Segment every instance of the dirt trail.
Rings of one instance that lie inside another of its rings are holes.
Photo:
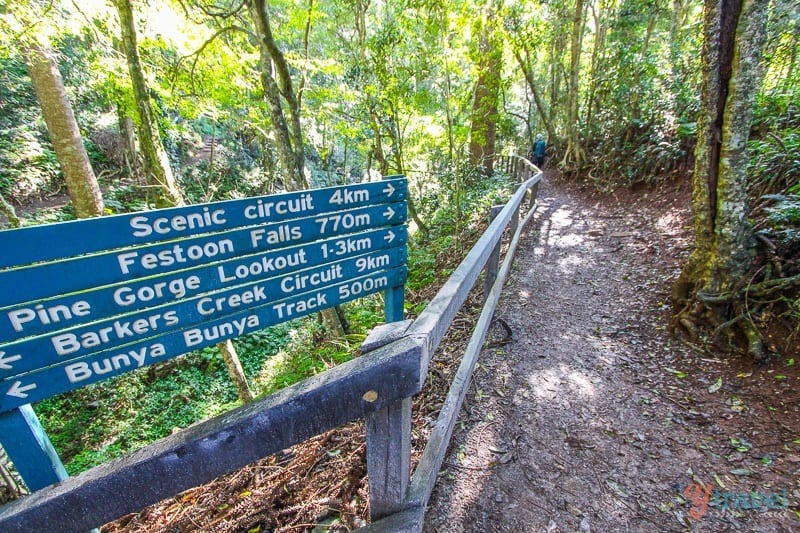
[[[669,186],[658,192],[599,199],[547,176],[540,191],[541,209],[523,237],[517,259],[495,317],[506,322],[514,334],[509,344],[484,350],[426,516],[426,532],[649,531],[797,531],[800,527],[798,517],[799,439],[797,375],[788,375],[775,395],[760,402],[747,392],[762,386],[758,379],[772,379],[771,369],[738,368],[724,357],[698,351],[668,335],[668,285],[688,252],[689,193]]]

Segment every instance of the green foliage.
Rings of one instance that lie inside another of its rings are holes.
[[[38,105],[24,64],[20,56],[0,57],[0,130],[0,191],[9,200],[23,200],[42,191],[51,191],[59,171],[58,163],[47,136],[43,121],[39,117]]]
[[[765,210],[770,228],[765,233],[777,242],[779,254],[784,257],[791,258],[800,256],[800,193],[785,195],[766,195],[762,198],[773,202]]]
[[[762,192],[800,192],[800,160],[797,156],[800,151],[800,128],[791,128],[768,134],[765,138],[751,140],[748,147],[751,156],[748,170],[751,176],[751,187],[760,186]]]
[[[507,176],[499,173],[490,178],[482,178],[480,169],[467,167],[461,176],[456,177],[452,174],[445,174],[439,177],[440,188],[434,193],[424,198],[422,203],[432,209],[430,216],[431,232],[426,238],[418,234],[409,242],[409,275],[407,286],[410,291],[416,291],[443,281],[450,275],[451,262],[449,256],[462,250],[466,241],[471,243],[482,222],[487,222],[491,206],[506,203],[513,185]],[[453,186],[458,180],[469,184],[465,191],[457,196]],[[422,309],[412,309],[413,313]]]
[[[139,448],[169,434],[174,430],[226,411],[238,403],[236,391],[228,376],[225,366],[215,348],[208,348],[168,362],[150,367],[37,403],[37,413],[70,473],[74,474]],[[233,340],[247,375],[255,375],[271,357],[287,346],[290,340],[290,325],[283,324]]]
[[[491,205],[503,202],[511,187],[504,175],[487,179],[464,163],[475,83],[477,32],[484,5],[465,1],[346,2],[338,0],[305,4],[280,0],[269,3],[276,38],[287,59],[303,105],[302,124],[309,172],[317,185],[363,179],[385,164],[387,171],[407,173],[418,210],[432,232],[411,238],[408,291],[423,291],[447,277],[455,261],[486,220]],[[228,17],[212,17],[208,2],[151,0],[136,7],[141,53],[165,146],[188,201],[194,203],[273,192],[281,186],[273,127],[258,77],[259,50],[245,29],[251,26],[245,9]],[[588,152],[590,175],[602,189],[651,181],[689,168],[695,132],[699,81],[700,3],[672,2],[685,11],[677,28],[670,28],[670,4],[639,0],[593,3],[587,8],[579,88],[581,137]],[[41,403],[37,408],[73,473],[112,458],[236,404],[236,395],[216,350],[210,349]],[[119,114],[135,115],[126,63],[113,44],[118,37],[108,5],[57,0],[40,22],[52,42],[96,173],[102,176],[107,210],[117,213],[147,209],[141,176],[125,174],[117,123]],[[800,131],[796,110],[798,69],[793,67],[797,20],[776,11],[769,22],[776,31],[767,51],[768,79],[758,105],[751,149],[754,199],[764,198],[769,219],[763,229],[789,247],[796,246]],[[61,178],[23,62],[14,46],[0,46],[0,193],[19,202],[61,190]],[[354,333],[341,344],[323,343],[320,325],[310,318],[235,340],[246,371],[262,394],[275,390],[348,359],[367,330],[383,319],[380,296],[344,306]],[[494,21],[508,32],[508,40],[531,65],[546,113],[559,136],[565,132],[572,4],[563,2],[513,3]],[[520,122],[537,132],[545,129],[513,63],[507,56],[499,76],[503,98],[496,145],[512,151],[526,143]],[[68,208],[27,215],[38,223],[75,217]],[[16,35],[0,24],[4,45]],[[780,0],[773,5],[789,10],[792,2]],[[420,301],[407,310],[416,314],[425,304]]]
[[[598,189],[605,190],[621,186],[630,186],[640,183],[654,184],[659,178],[671,175],[675,171],[686,170],[693,148],[693,138],[683,132],[690,131],[691,125],[681,125],[677,131],[667,129],[660,125],[635,121],[625,132],[618,132],[619,136],[605,136],[595,145],[591,146],[590,155],[593,167],[589,174]]]

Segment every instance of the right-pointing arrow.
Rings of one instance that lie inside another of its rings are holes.
[[[388,219],[391,220],[393,217],[395,213],[395,211],[390,207],[392,206],[388,206],[386,211],[382,214]]]
[[[16,381],[11,386],[6,394],[10,396],[21,398],[27,398],[28,396],[27,392],[38,387],[35,383],[23,386],[21,381]]]
[[[395,188],[389,183],[386,188],[383,189],[382,192],[387,193],[387,196],[390,197],[392,196],[395,190]]]
[[[0,351],[0,369],[5,370],[11,370],[12,366],[9,363],[19,360],[23,357],[19,354],[15,355],[6,356],[4,351]]]
[[[392,243],[396,236],[394,232],[390,230],[386,236],[384,236],[384,238],[388,243]]]

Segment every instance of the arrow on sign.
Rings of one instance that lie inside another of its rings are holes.
[[[27,392],[38,387],[35,383],[28,385],[22,386],[22,381],[15,381],[12,385],[6,394],[10,396],[14,396],[20,398],[27,398],[28,396]]]
[[[5,357],[6,352],[0,350],[0,369],[5,370],[11,370],[12,366],[9,363],[19,360],[23,357],[19,354]]]
[[[388,206],[386,211],[382,214],[389,220],[391,220],[393,217],[395,213],[395,211],[390,207],[392,206]]]
[[[394,232],[390,230],[389,230],[387,235],[384,236],[384,241],[385,239],[388,243],[392,243],[396,236]]]
[[[392,196],[396,189],[389,183],[386,188],[383,189],[382,192],[386,193],[388,197]]]

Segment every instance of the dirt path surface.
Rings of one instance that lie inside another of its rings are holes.
[[[541,208],[523,238],[511,276],[495,316],[511,327],[511,342],[484,350],[426,516],[425,532],[560,531],[800,531],[798,504],[800,497],[800,416],[797,411],[800,386],[793,358],[776,356],[768,367],[754,367],[748,362],[702,351],[669,335],[668,289],[689,249],[689,192],[668,186],[658,192],[600,199],[547,176],[540,192]]]

